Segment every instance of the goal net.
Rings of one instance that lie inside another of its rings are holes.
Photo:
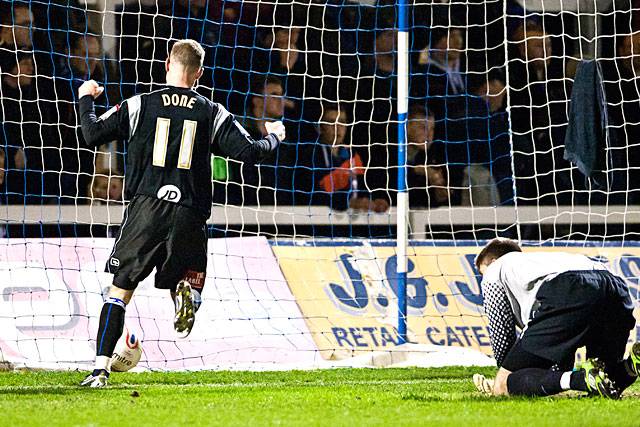
[[[634,1],[486,1],[412,2],[407,9],[407,38],[400,29],[399,2],[391,1],[134,1],[76,0],[64,2],[4,1],[0,15],[0,181],[2,185],[0,215],[0,361],[13,366],[60,369],[89,367],[93,360],[99,313],[112,277],[103,271],[124,214],[127,141],[107,141],[96,150],[86,147],[79,127],[77,89],[84,80],[95,79],[106,91],[97,101],[98,114],[132,96],[160,88],[165,82],[165,60],[173,42],[187,37],[199,41],[206,51],[204,72],[195,90],[229,110],[254,139],[266,135],[265,122],[283,120],[288,134],[275,155],[256,167],[215,152],[211,159],[214,205],[209,227],[207,282],[195,329],[188,339],[178,340],[173,330],[173,305],[167,293],[154,288],[152,277],[142,282],[127,310],[126,327],[142,339],[141,369],[276,369],[354,366],[488,364],[491,349],[474,258],[479,246],[496,235],[519,239],[531,250],[565,250],[599,257],[625,278],[636,300],[640,270],[638,187],[640,140],[637,135],[640,100],[636,77],[640,61],[640,13]],[[407,343],[398,329],[398,296],[405,280],[397,273],[407,251]],[[401,252],[396,249],[405,215],[397,195],[406,187],[409,244]],[[401,41],[408,40],[408,56],[401,55]]]

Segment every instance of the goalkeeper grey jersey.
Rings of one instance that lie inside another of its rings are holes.
[[[137,95],[112,108],[98,119],[95,114],[92,96],[85,96],[80,99],[80,111],[83,136],[89,145],[95,146],[117,139],[128,140],[125,176],[125,197],[130,200],[136,195],[141,194],[199,209],[209,218],[212,200],[211,154],[230,157],[249,163],[255,163],[261,160],[278,146],[279,142],[276,136],[271,134],[261,140],[254,140],[224,107],[205,98],[189,88],[168,86],[163,89],[142,95]]]
[[[543,283],[565,272],[571,271],[607,270],[606,266],[583,255],[558,252],[511,252],[499,258],[487,267],[481,285],[483,294],[485,311],[488,318],[493,352],[499,366],[516,339],[516,325],[525,330],[532,312],[537,306],[536,297],[538,290]]]

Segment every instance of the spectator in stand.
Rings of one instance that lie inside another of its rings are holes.
[[[70,44],[69,66],[74,82],[85,81],[88,79],[92,79],[100,83],[104,83],[106,76],[105,66],[102,60],[104,54],[99,36],[89,33],[71,36]]]
[[[288,97],[300,99],[303,93],[303,78],[306,71],[306,61],[304,49],[298,47],[304,42],[304,33],[301,27],[281,26],[276,26],[272,29],[267,29],[261,41],[261,48],[254,53],[252,71],[272,74],[281,79]]]
[[[395,124],[397,95],[395,87],[396,82],[395,69],[395,53],[396,30],[383,30],[376,33],[372,53],[358,56],[359,69],[355,79],[348,78],[356,85],[354,91],[355,97],[354,126],[350,128],[351,137],[350,142],[353,147],[367,154],[367,166],[364,179],[366,187],[376,192],[386,192],[384,198],[390,201],[394,198],[394,191],[397,186],[397,159],[396,154],[397,128]]]
[[[172,36],[175,39],[186,39],[203,40],[209,43],[216,40],[219,28],[217,24],[220,22],[220,9],[222,5],[213,5],[210,7],[207,0],[177,0],[173,2],[173,9],[172,13],[173,17]]]
[[[414,105],[409,108],[407,127],[407,181],[409,189],[409,202],[411,208],[434,207],[448,204],[450,195],[446,177],[446,167],[430,152],[433,142],[435,127],[435,118],[433,114],[428,112],[421,105]]]
[[[27,4],[15,3],[12,11],[10,7],[3,7],[0,11],[2,13],[0,31],[0,51],[8,50],[14,52],[18,50],[23,51],[32,51],[33,46],[32,31],[33,16]],[[7,55],[6,51],[3,55]]]
[[[512,44],[510,65],[511,105],[511,118],[515,159],[516,194],[521,204],[570,204],[573,190],[571,179],[570,164],[563,159],[564,145],[564,136],[568,119],[568,101],[571,93],[564,75],[563,58],[554,54],[550,36],[536,22],[525,21],[511,34]]]
[[[16,53],[24,54],[29,53],[32,57],[34,64],[35,74],[39,76],[52,76],[55,62],[54,54],[55,44],[52,40],[54,31],[50,30],[47,14],[49,3],[43,2],[29,2],[5,1],[0,3],[0,57],[15,57]]]
[[[383,198],[378,198],[366,188],[364,178],[366,158],[360,154],[358,148],[351,145],[349,138],[349,118],[346,110],[338,104],[324,105],[322,117],[318,126],[318,139],[315,144],[307,145],[300,155],[306,161],[306,165],[299,164],[299,175],[307,175],[307,179],[302,178],[296,182],[305,181],[311,204],[328,206],[336,210],[352,209],[358,211],[386,212],[389,208],[389,202]]]
[[[262,136],[266,135],[265,122],[270,121],[281,120],[285,113],[285,101],[283,84],[280,79],[274,76],[263,76],[255,80],[247,111],[247,118],[244,124],[245,128],[251,135]]]
[[[618,58],[618,65],[620,65],[620,77],[628,79],[635,77],[640,70],[640,31],[635,31],[628,34],[625,34],[618,37],[617,51],[615,56]]]
[[[158,0],[152,4],[140,2],[124,2],[119,11],[123,12],[121,18],[117,20],[117,32],[121,35],[119,48],[121,64],[120,72],[124,81],[132,85],[125,88],[125,98],[134,92],[148,92],[152,84],[157,85],[165,83],[164,60],[172,42],[178,39],[190,38],[200,42],[204,47],[213,51],[205,56],[205,66],[207,70],[212,70],[221,23],[224,18],[224,2],[208,2],[204,0]],[[205,71],[199,83],[212,88],[212,73]]]
[[[344,2],[339,0],[331,0],[327,2],[315,2],[310,5],[308,13],[304,13],[299,25],[305,25],[304,34],[304,45],[307,65],[304,81],[304,92],[303,117],[314,123],[321,114],[322,104],[328,102],[354,103],[358,72],[364,64],[365,55],[374,49],[367,47],[372,31],[362,31],[366,27],[363,21],[367,19],[360,15],[361,9],[357,3]],[[311,139],[316,136],[315,131]]]
[[[294,7],[290,4],[284,4],[277,7],[275,12],[274,25],[266,28],[259,39],[257,48],[252,54],[252,61],[251,72],[254,80],[257,72],[261,75],[272,75],[280,79],[283,89],[285,112],[284,121],[288,134],[297,140],[312,140],[315,136],[315,129],[309,124],[314,121],[316,116],[311,116],[313,104],[317,102],[313,98],[318,96],[318,91],[311,86],[318,82],[308,74],[309,66],[307,61],[306,42],[305,15],[300,13],[300,9]]]
[[[90,30],[87,33],[71,35],[69,39],[70,44],[69,49],[67,68],[65,77],[71,80],[70,93],[65,94],[71,101],[75,102],[75,95],[79,86],[85,81],[89,79],[95,80],[100,84],[105,87],[105,96],[103,99],[104,105],[97,105],[100,112],[106,111],[105,107],[109,107],[116,104],[121,98],[121,90],[120,79],[112,66],[116,61],[109,57],[105,52],[102,46],[101,37],[97,35],[94,31]]]
[[[157,87],[151,85],[152,81],[156,85],[165,83],[164,61],[168,51],[168,44],[171,38],[173,19],[165,12],[173,10],[173,4],[167,0],[159,0],[155,4],[151,5],[138,2],[124,2],[117,12],[123,12],[116,21],[116,34],[119,34],[119,73],[122,77],[122,98],[125,99],[137,93],[145,93]]]
[[[30,55],[32,60],[32,74],[36,74],[37,69],[36,65],[42,68],[44,61],[50,59],[41,54],[34,52],[33,39],[35,32],[33,25],[33,21],[34,17],[27,4],[15,3],[3,3],[0,8],[0,58],[2,58],[2,64],[5,68],[6,73],[9,67],[15,66],[18,56],[23,59],[26,55]],[[40,60],[41,64],[36,64],[36,60]]]
[[[620,44],[618,50],[619,66],[618,68],[620,81],[615,83],[619,83],[618,89],[622,96],[617,96],[609,101],[615,104],[619,99],[623,104],[623,113],[629,123],[633,129],[627,129],[630,135],[639,135],[637,121],[631,118],[640,116],[639,106],[640,92],[640,31],[633,31],[632,33],[622,36],[619,40]]]
[[[89,204],[99,204],[122,203],[123,197],[123,177],[118,171],[101,168],[97,168],[87,191]]]
[[[87,34],[72,34],[69,39],[69,53],[64,78],[66,84],[57,86],[57,97],[59,101],[59,113],[63,137],[61,155],[63,174],[60,181],[63,198],[60,203],[75,203],[76,197],[91,197],[87,189],[91,187],[92,177],[95,172],[97,158],[101,157],[103,152],[120,153],[124,151],[122,146],[115,142],[100,147],[98,155],[93,149],[88,149],[84,142],[75,107],[75,95],[80,84],[88,79],[92,79],[97,81],[106,88],[105,100],[107,104],[97,106],[98,115],[106,111],[106,107],[116,104],[120,97],[120,90],[119,79],[114,71],[108,66],[111,62],[104,52],[100,37],[90,30]],[[121,168],[124,158],[115,154],[113,161],[115,169]]]
[[[515,53],[510,76],[510,82],[513,87],[512,118],[517,129],[521,131],[529,130],[533,127],[544,127],[549,125],[549,101],[566,98],[566,88],[563,79],[564,75],[561,57],[554,57],[551,39],[537,23],[531,22],[525,22],[514,30],[512,37],[515,47]],[[559,82],[551,81],[558,78]]]
[[[2,161],[2,181],[0,185],[2,189],[2,204],[22,203],[24,200],[24,195],[23,185],[19,184],[24,182],[23,176],[24,166],[24,151],[20,148],[11,145],[5,138],[6,134],[4,130],[0,134],[0,142],[3,148],[0,151],[0,157]]]
[[[430,109],[434,112],[437,121],[447,119],[456,113],[454,107],[456,101],[462,100],[467,91],[467,76],[465,72],[466,64],[463,54],[465,50],[465,34],[462,28],[454,26],[442,27],[435,27],[430,34],[430,42],[428,47],[420,52],[415,65],[410,89],[412,98],[419,101],[427,98]]]
[[[468,146],[469,164],[463,175],[461,203],[468,206],[494,206],[513,203],[513,197],[510,144],[509,140],[507,116],[505,109],[506,91],[504,80],[496,75],[489,75],[478,84],[470,87],[469,110],[471,114],[467,121],[469,140]]]
[[[636,183],[640,178],[640,125],[637,118],[640,117],[640,31],[631,31],[627,34],[618,36],[616,53],[614,59],[600,60],[603,72],[605,92],[608,108],[608,116],[610,137],[607,143],[609,150],[608,166],[611,170],[608,175],[608,185],[610,192],[607,199],[600,202],[612,204],[631,204],[640,202],[640,191]]]
[[[253,56],[260,55],[259,48],[265,43],[261,41],[261,29],[273,26],[273,12],[274,4],[263,2],[226,2],[209,2],[208,6],[210,19],[215,23],[219,23],[219,31],[214,35],[205,38],[203,44],[212,44],[211,48],[207,50],[207,57],[211,55],[212,70],[205,66],[205,78],[209,73],[213,81],[213,99],[226,106],[228,110],[243,116],[245,111],[246,96],[242,95],[248,93],[252,86],[253,78],[252,67],[256,65]]]
[[[215,194],[214,198],[226,197],[229,201],[233,200],[249,205],[255,205],[259,203],[266,205],[273,205],[276,200],[277,184],[289,181],[287,177],[283,177],[278,174],[276,167],[281,163],[280,152],[287,149],[282,147],[283,143],[280,149],[271,160],[264,161],[260,166],[249,164],[240,165],[236,162],[228,162],[228,167],[230,184],[225,187],[226,194]],[[254,138],[261,138],[269,134],[264,126],[266,122],[282,120],[285,110],[284,90],[280,79],[274,76],[264,76],[256,79],[246,109],[246,117],[242,127]]]
[[[70,191],[64,183],[69,176],[64,170],[62,160],[65,156],[76,158],[77,146],[74,136],[75,115],[69,80],[57,78],[53,73],[56,52],[60,53],[54,40],[62,40],[38,29],[34,19],[47,19],[48,9],[44,5],[4,2],[0,8],[0,18],[3,24],[0,28],[0,51],[2,78],[4,111],[5,131],[4,135],[9,147],[6,154],[9,170],[6,181],[8,190],[12,193],[11,198],[17,203],[37,203],[51,201],[58,197],[68,195],[75,198],[77,191]],[[47,28],[45,23],[40,22],[40,28]],[[64,148],[71,148],[72,153]]]
[[[496,113],[505,111],[506,94],[507,94],[505,83],[502,79],[496,76],[487,76],[487,80],[484,80],[471,90],[472,93],[484,99],[491,113]]]
[[[50,92],[45,89],[46,78],[41,80],[42,86],[37,86],[32,54],[21,53],[16,55],[17,63],[8,58],[6,65],[0,65],[2,105],[0,112],[3,131],[0,137],[4,139],[1,146],[6,147],[7,166],[6,187],[10,203],[39,203],[47,201],[46,197],[54,197],[59,195],[58,177],[60,173],[59,150],[60,137],[54,133],[55,120],[52,116],[52,105]]]
[[[435,140],[430,152],[447,165],[447,185],[449,189],[450,203],[456,205],[460,203],[465,170],[470,163],[468,149],[470,124],[467,119],[471,114],[467,87],[466,62],[464,54],[466,49],[465,31],[457,22],[451,22],[449,17],[438,16],[439,20],[434,22],[434,26],[429,35],[429,44],[414,60],[413,72],[410,84],[410,98],[413,103],[428,106],[429,111],[435,115]]]
[[[387,138],[393,134],[392,129],[389,124],[395,115],[395,100],[397,96],[394,85],[396,78],[394,74],[395,68],[395,39],[397,34],[395,30],[382,30],[376,34],[373,54],[362,55],[361,66],[357,78],[355,94],[356,105],[355,122],[365,122],[369,132],[370,143],[388,143]]]
[[[163,83],[165,79],[164,60],[174,40],[189,38],[200,42],[207,51],[204,62],[204,72],[196,89],[205,96],[210,97],[213,89],[213,98],[227,107],[233,99],[232,90],[243,92],[247,90],[246,85],[239,85],[234,81],[235,69],[248,61],[247,45],[251,46],[253,41],[252,27],[256,25],[255,11],[258,6],[242,2],[209,2],[205,0],[158,0],[152,3],[136,2],[125,2],[118,10],[123,12],[121,18],[117,20],[116,32],[120,34],[120,73],[125,83],[123,98],[133,95],[135,91],[145,93]]]
[[[205,0],[175,0],[173,4],[171,40],[167,42],[168,50],[176,39],[192,39],[201,43],[207,51],[204,61],[205,71],[199,81],[197,91],[208,97],[212,96],[210,91],[215,87],[213,77],[214,63],[219,43],[222,23],[230,18],[230,9],[226,4],[232,2],[213,2]],[[237,37],[247,31],[238,24],[234,33]],[[242,43],[239,39],[237,43]]]

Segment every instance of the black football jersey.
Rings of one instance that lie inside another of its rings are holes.
[[[116,139],[128,140],[125,176],[125,198],[131,200],[135,195],[142,194],[196,208],[210,215],[212,200],[211,155],[215,154],[251,163],[259,162],[279,144],[278,138],[271,134],[262,140],[254,140],[224,107],[205,98],[191,89],[169,86],[163,89],[146,94],[134,96],[109,110],[98,119],[95,115],[92,96],[85,96],[80,99],[80,108],[82,131],[88,145],[97,146]]]

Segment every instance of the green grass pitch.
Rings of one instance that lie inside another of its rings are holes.
[[[527,399],[497,399],[483,396],[476,392],[470,378],[475,371],[493,375],[494,370],[483,368],[460,368],[416,369],[346,369],[311,371],[265,372],[222,372],[113,374],[109,389],[95,390],[76,387],[84,373],[74,372],[0,372],[0,426],[44,425],[49,426],[161,426],[168,425],[185,426],[234,425],[251,426],[266,425],[335,426],[386,425],[447,426],[572,426],[640,426],[640,382],[627,391],[626,397],[620,401],[581,397],[574,394],[549,398]]]

